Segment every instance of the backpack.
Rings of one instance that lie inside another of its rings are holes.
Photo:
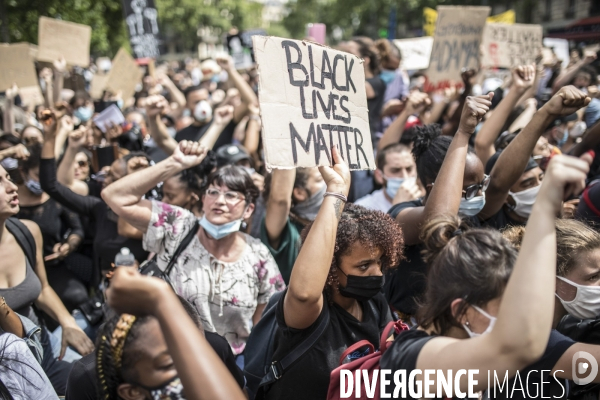
[[[558,332],[578,342],[597,345],[600,344],[600,317],[582,320],[566,314],[561,320],[556,328]],[[568,393],[569,399],[578,400],[598,400],[600,393],[600,383],[593,382],[582,386],[576,385],[568,385],[571,389]]]
[[[335,369],[331,372],[327,400],[338,400],[344,398],[348,398],[348,396],[342,397],[341,386],[341,371],[346,370],[351,372],[353,376],[356,376],[356,371],[361,371],[361,378],[366,371],[374,384],[368,394],[364,383],[360,392],[360,397],[352,397],[355,394],[353,390],[350,397],[363,400],[372,399],[379,399],[380,393],[380,381],[378,378],[374,383],[374,373],[380,369],[380,359],[392,342],[388,342],[388,339],[393,330],[396,335],[410,328],[401,321],[390,321],[381,334],[379,351],[375,351],[374,347],[368,340],[362,340],[349,347],[340,357],[340,366]],[[365,347],[367,351],[364,351]],[[346,361],[350,362],[344,363]]]
[[[278,361],[273,361],[274,341],[278,326],[276,315],[277,304],[287,291],[283,291],[272,294],[259,322],[254,326],[248,338],[244,352],[244,375],[246,379],[246,387],[252,400],[260,389],[264,390],[279,379],[291,365],[301,358],[318,340],[324,332],[329,322],[329,307],[324,305],[323,310],[324,316],[315,330],[291,352]]]

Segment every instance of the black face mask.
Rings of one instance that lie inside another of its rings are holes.
[[[366,276],[346,275],[341,269],[339,269],[347,278],[347,283],[345,287],[339,286],[339,291],[341,295],[361,301],[368,301],[380,292],[384,285],[385,280],[384,276]]]

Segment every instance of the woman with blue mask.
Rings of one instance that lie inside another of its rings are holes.
[[[143,199],[144,194],[159,183],[201,163],[207,151],[199,142],[182,141],[171,157],[149,168],[127,175],[104,189],[102,196],[116,214],[144,233],[143,243],[146,250],[156,252],[159,268],[165,268],[175,250],[191,231],[193,238],[177,259],[170,276],[177,293],[194,305],[200,315],[206,330],[219,333],[227,339],[235,354],[243,361],[242,355],[252,324],[258,322],[270,296],[285,287],[275,261],[265,246],[259,241],[239,231],[243,221],[250,218],[254,209],[258,191],[249,174],[239,166],[226,166],[214,172],[204,181],[201,199],[203,215],[199,218],[188,210],[160,202]]]
[[[458,391],[466,392],[468,388],[475,393],[489,389],[496,391],[488,393],[490,398],[535,398],[534,388],[548,396],[550,380],[566,377],[567,368],[553,373],[553,364],[548,368],[543,367],[555,360],[555,353],[547,349],[556,339],[551,334],[554,311],[554,282],[556,278],[556,250],[557,239],[554,228],[555,215],[562,208],[562,199],[580,193],[590,166],[584,161],[572,157],[560,156],[552,160],[529,221],[523,243],[519,252],[497,230],[473,228],[454,216],[444,216],[432,219],[422,230],[426,249],[425,257],[429,265],[427,288],[417,315],[418,328],[399,334],[393,344],[382,357],[380,365],[382,369],[405,370],[407,377],[414,369],[444,371],[451,370],[453,378],[459,370],[478,371],[473,375],[474,385],[469,385],[466,378],[440,397],[461,397]],[[553,346],[564,351],[572,345],[572,341],[562,341]],[[416,384],[428,384],[418,376]],[[521,392],[512,391],[515,381]],[[437,390],[434,383],[428,390],[433,393]],[[546,382],[545,388],[540,389],[541,382]],[[508,385],[502,382],[507,377]]]

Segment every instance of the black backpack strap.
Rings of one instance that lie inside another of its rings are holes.
[[[17,218],[12,217],[6,220],[6,226],[8,230],[15,238],[22,249],[30,264],[31,268],[35,269],[36,265],[36,245],[35,240],[33,236],[25,224],[24,224]]]
[[[329,322],[329,305],[324,303],[323,312],[323,317],[314,331],[310,335],[288,354],[279,361],[273,361],[267,374],[263,378],[260,383],[260,386],[270,385],[282,377],[286,370],[310,350],[326,330]],[[324,297],[323,302],[327,301],[326,297]]]
[[[165,269],[164,274],[168,277],[179,256],[182,252],[191,242],[198,231],[199,227],[199,223],[197,219],[194,225],[178,246]]]

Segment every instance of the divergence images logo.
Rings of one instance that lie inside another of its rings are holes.
[[[598,373],[598,364],[596,360],[590,353],[583,351],[578,351],[573,355],[572,361],[573,381],[578,385],[585,385],[591,383],[596,377]],[[585,375],[588,374],[587,377],[583,378],[579,377]],[[583,358],[586,361],[582,361]]]

